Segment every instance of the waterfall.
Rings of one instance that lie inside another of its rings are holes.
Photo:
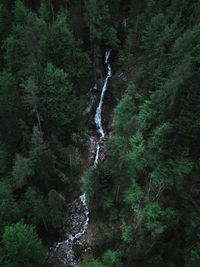
[[[99,104],[96,110],[96,112],[94,120],[97,127],[97,131],[101,134],[100,140],[97,142],[96,147],[96,154],[94,164],[94,166],[95,168],[98,163],[99,157],[100,144],[105,135],[105,134],[103,130],[101,117],[102,107],[104,97],[107,87],[108,80],[111,76],[111,66],[109,62],[109,58],[110,54],[111,51],[107,51],[105,54],[105,62],[107,65],[107,75],[105,80],[104,83],[102,90]]]
[[[68,212],[68,216],[66,220],[66,226],[63,227],[65,234],[64,241],[55,243],[52,247],[49,248],[47,263],[47,266],[77,266],[77,263],[75,259],[74,251],[73,247],[76,245],[82,245],[81,237],[86,233],[89,221],[89,210],[86,203],[86,198],[85,193],[78,198],[73,201],[69,208]],[[94,163],[94,167],[96,167],[98,163],[99,159],[100,144],[105,136],[104,130],[103,130],[101,117],[102,107],[104,97],[107,87],[108,80],[111,76],[111,66],[109,62],[110,51],[105,52],[105,64],[107,64],[107,73],[102,90],[99,104],[96,110],[95,116],[94,120],[97,127],[97,131],[101,134],[99,141],[96,142],[96,152]],[[89,111],[90,111],[94,102],[92,98],[89,105]],[[97,89],[96,85],[90,90]],[[92,144],[94,143],[94,147],[95,149],[95,144],[93,141]],[[64,228],[67,227],[67,229]]]

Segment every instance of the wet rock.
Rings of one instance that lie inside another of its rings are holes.
[[[74,200],[70,206],[65,225],[62,230],[62,241],[54,244],[49,250],[48,255],[47,262],[47,266],[51,267],[68,266],[77,266],[78,261],[75,254],[75,249],[79,244],[83,253],[89,251],[90,247],[88,243],[86,238],[84,238],[85,233],[86,233],[89,221],[89,211],[86,203],[85,194],[78,197],[80,198]],[[90,128],[97,130],[98,134],[90,137],[90,145],[88,153],[88,160],[90,165],[93,165],[93,161],[95,168],[99,160],[103,160],[105,157],[105,150],[103,145],[104,143],[105,135],[102,124],[101,115],[103,101],[105,92],[107,88],[108,79],[110,79],[112,75],[111,72],[111,66],[109,62],[110,51],[107,51],[105,55],[105,63],[107,66],[107,76],[104,82],[102,90],[99,104],[96,110],[95,117],[92,116],[92,120],[90,124]],[[88,97],[89,97],[88,109],[87,110],[90,116],[91,116],[94,108],[98,93],[98,86],[95,85],[92,89],[91,87]],[[113,105],[112,100],[112,95],[108,96],[108,103]]]
[[[70,205],[69,210],[68,216],[66,219],[66,223],[63,229],[63,242],[54,243],[52,247],[50,247],[48,253],[47,266],[77,266],[77,262],[75,258],[74,251],[74,246],[78,244],[82,244],[83,243],[82,239],[87,229],[89,221],[89,212],[88,208],[86,204],[85,195],[82,195],[77,199]]]
[[[88,157],[89,165],[92,165],[94,161],[96,153],[96,146],[97,140],[95,136],[91,136],[90,139],[90,144],[88,152]]]

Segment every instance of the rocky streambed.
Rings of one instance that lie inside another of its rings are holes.
[[[85,196],[84,194],[72,202],[68,208],[68,212],[66,218],[66,223],[60,231],[60,242],[55,243],[49,248],[48,257],[47,262],[46,260],[45,266],[61,267],[62,266],[77,266],[78,262],[78,258],[83,257],[90,249],[90,247],[84,235],[85,235],[88,226],[89,220],[89,211],[86,202]]]
[[[49,249],[47,259],[45,265],[51,267],[77,266],[77,265],[91,249],[86,233],[89,221],[89,210],[86,203],[86,198],[85,193],[78,198],[74,200],[68,208],[68,212],[66,218],[66,222],[60,231],[60,238],[59,242],[54,243]],[[107,75],[104,81],[100,97],[98,106],[97,106],[94,118],[94,122],[96,126],[97,133],[90,136],[90,145],[88,153],[88,161],[89,165],[97,166],[99,160],[103,160],[105,155],[105,151],[103,147],[103,143],[105,138],[105,134],[102,119],[102,109],[104,98],[105,93],[107,89],[108,81],[112,75],[111,68],[109,61],[110,53],[112,51],[107,51],[105,54],[105,63],[107,66]],[[88,111],[90,113],[97,99],[96,96],[92,95],[92,91],[98,90],[96,84],[90,91],[90,101]]]

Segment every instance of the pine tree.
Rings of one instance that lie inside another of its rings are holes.
[[[2,243],[4,256],[3,257],[3,262],[4,266],[17,266],[15,267],[24,266],[42,266],[46,255],[46,250],[43,246],[41,241],[38,237],[33,226],[27,226],[21,222],[6,227],[4,232],[2,236]]]

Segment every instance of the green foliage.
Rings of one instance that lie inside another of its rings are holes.
[[[84,192],[86,192],[87,201],[89,201],[89,203],[92,198],[93,198],[94,194],[94,190],[93,189],[95,185],[95,179],[92,179],[92,177],[94,173],[94,169],[95,168],[91,167],[89,169],[88,167],[86,174],[84,178],[84,185],[83,183]]]
[[[1,62],[0,71],[3,67],[4,59],[3,61],[4,54],[1,48],[3,44],[3,40],[5,40],[9,33],[11,24],[10,21],[10,13],[8,9],[5,4],[1,3],[0,6],[0,60]]]
[[[101,263],[97,260],[94,259],[90,261],[79,265],[79,267],[103,267],[105,266],[101,264],[103,263]]]
[[[49,213],[49,217],[50,223],[54,228],[58,228],[62,226],[64,222],[65,216],[65,198],[59,193],[52,189],[48,194],[48,203],[50,211]]]
[[[183,154],[177,160],[173,162],[171,160],[170,164],[172,165],[172,170],[175,178],[175,184],[178,186],[184,183],[184,177],[189,174],[192,168],[192,163],[190,159],[188,158]]]
[[[117,36],[117,32],[115,28],[111,27],[109,27],[104,30],[103,38],[105,42],[105,45],[109,48],[115,50],[119,50],[119,46],[120,42]]]
[[[135,171],[144,171],[144,170],[147,165],[147,161],[146,161],[144,153],[145,153],[145,143],[142,134],[139,132],[137,132],[136,135],[130,138],[130,145],[131,149],[128,154],[127,156],[129,161],[130,161],[130,168],[133,173],[135,173]]]
[[[5,226],[9,225],[10,223],[14,223],[19,217],[20,211],[16,201],[14,197],[13,191],[13,187],[9,179],[3,179],[5,180],[0,180],[0,215],[1,213],[0,220],[0,232],[2,232]]]
[[[91,210],[97,209],[96,201],[101,215],[111,214],[118,210],[123,222],[126,227],[120,244],[116,244],[117,249],[124,253],[122,266],[197,266],[199,262],[198,239],[199,217],[197,213],[199,202],[199,184],[198,180],[199,164],[199,82],[199,21],[196,16],[199,4],[189,1],[131,1],[131,3],[124,3],[124,11],[120,13],[128,17],[127,24],[119,31],[121,49],[117,56],[118,60],[118,66],[128,70],[133,69],[133,73],[127,71],[128,82],[133,78],[135,85],[130,83],[121,100],[115,109],[114,120],[116,131],[116,135],[106,142],[106,158],[103,165],[108,166],[113,177],[112,182],[113,190],[99,186],[99,177],[96,170],[91,171],[85,188],[87,193]],[[109,32],[110,40],[114,40],[109,27],[104,29]],[[95,186],[99,190],[98,197],[93,193]],[[103,255],[103,249],[99,251],[98,256]],[[114,4],[110,1],[109,8]],[[117,194],[113,194],[115,188]],[[171,244],[176,243],[176,247]]]
[[[28,179],[31,175],[32,174],[32,170],[30,166],[29,159],[27,158],[25,158],[19,154],[16,155],[15,163],[13,169],[13,176],[15,180],[16,188],[21,188],[28,183]]]
[[[124,66],[126,62],[126,57],[124,53],[122,52],[124,51],[119,51],[118,62],[119,66]]]
[[[34,158],[35,157],[36,159],[36,157],[41,155],[47,148],[47,144],[44,142],[44,138],[43,137],[44,133],[42,131],[41,132],[37,126],[34,126],[33,129],[33,133],[31,139],[32,148],[30,152],[30,156]]]
[[[149,203],[145,208],[144,213],[145,211],[145,226],[146,226],[148,231],[153,231],[157,229],[165,227],[162,224],[162,217],[165,216],[165,211],[163,211],[163,210],[158,203],[154,202],[153,203]]]
[[[86,15],[85,19],[87,24],[88,24],[89,30],[89,34],[91,43],[93,43],[93,45],[97,43],[100,43],[102,38],[104,27],[104,26],[109,19],[108,6],[105,0],[95,1],[97,0],[85,0],[84,3],[85,3]]]
[[[69,152],[71,159],[72,163],[71,164],[71,169],[74,175],[78,175],[80,170],[80,168],[82,161],[80,153],[78,149],[79,148],[69,148]]]
[[[109,233],[105,233],[97,243],[95,253],[98,258],[82,266],[199,266],[199,230],[200,222],[198,213],[200,202],[199,177],[200,95],[199,91],[200,27],[199,13],[200,5],[198,1],[187,0],[163,1],[136,1],[90,0],[66,2],[67,12],[62,7],[64,1],[26,1],[0,0],[0,7],[0,145],[0,232],[4,233],[1,241],[0,258],[0,266],[41,266],[45,253],[32,227],[19,223],[12,225],[23,218],[26,223],[36,225],[41,233],[62,226],[66,211],[64,193],[71,192],[79,180],[82,162],[82,157],[88,144],[88,137],[85,113],[86,99],[84,95],[92,80],[96,80],[95,71],[101,77],[102,56],[106,49],[112,49],[113,73],[123,72],[128,79],[119,84],[115,74],[110,85],[115,99],[115,91],[123,95],[114,112],[115,135],[105,143],[106,157],[96,168],[90,167],[86,173],[83,187],[86,193],[92,219],[104,220],[105,227],[109,220]],[[91,64],[87,51],[93,59],[94,76],[90,74]],[[123,233],[114,234],[112,228],[123,229]],[[79,257],[82,250],[78,247],[76,252]]]
[[[128,204],[130,204],[133,208],[134,210],[134,207],[138,206],[142,200],[144,196],[144,194],[142,190],[138,184],[136,183],[134,179],[131,180],[131,185],[129,187],[124,193],[125,202]]]
[[[194,267],[198,265],[199,265],[200,261],[200,245],[198,242],[197,245],[196,243],[187,255],[186,258],[186,262],[184,266],[187,267],[192,266],[190,267]]]
[[[22,1],[18,0],[15,3],[14,12],[13,10],[14,15],[14,19],[16,24],[25,24],[26,22],[27,17],[28,13],[28,9],[27,9]]]
[[[121,262],[120,257],[120,253],[108,250],[104,255],[103,258],[103,262],[104,266],[115,267],[120,267],[122,263]]]
[[[29,154],[29,159],[31,166],[33,170],[33,174],[34,180],[32,177],[32,182],[31,186],[33,184],[39,188],[43,192],[47,193],[51,187],[53,182],[52,175],[56,175],[57,171],[55,167],[56,161],[56,157],[53,152],[49,147],[48,143],[44,141],[44,133],[39,130],[37,126],[35,126],[33,130],[33,132],[31,140],[31,144]]]
[[[28,11],[25,7],[23,3],[20,1],[16,1],[16,3],[14,11],[14,22],[12,28],[12,35],[8,36],[4,43],[3,48],[6,49],[5,60],[7,63],[7,67],[9,71],[15,75],[23,72],[24,58],[26,57],[26,53],[27,49],[25,42],[25,38],[27,34],[27,30],[26,24],[28,15]]]
[[[45,118],[51,121],[55,119],[59,125],[69,125],[77,115],[76,116],[77,109],[76,107],[78,104],[72,89],[72,86],[68,80],[68,75],[63,72],[63,70],[56,69],[52,64],[48,64],[44,74],[43,84],[41,90],[43,102],[42,103],[46,110]]]
[[[22,210],[24,213],[23,215],[28,223],[34,223],[34,225],[42,225],[44,224],[46,228],[46,224],[48,213],[47,204],[43,194],[36,188],[32,187],[29,187],[26,192],[25,194],[25,198],[21,205]]]
[[[30,112],[34,114],[35,114],[36,117],[38,122],[38,126],[41,130],[41,121],[40,116],[38,111],[41,99],[40,99],[38,95],[39,91],[39,90],[34,81],[32,78],[29,78],[27,82],[24,86],[24,101],[25,105]]]
[[[115,110],[115,117],[114,121],[117,133],[122,136],[127,136],[128,133],[128,137],[135,132],[135,118],[133,114],[135,114],[136,110],[133,100],[130,95],[125,95],[118,105],[117,106]]]
[[[120,257],[121,257],[120,253],[111,251],[112,250],[108,250],[104,255],[102,262],[102,263],[97,260],[94,259],[88,262],[84,263],[78,266],[81,267],[117,267],[121,266],[121,261]]]
[[[148,131],[151,128],[152,124],[156,119],[158,115],[158,112],[155,107],[153,102],[149,100],[145,100],[144,104],[141,105],[140,108],[137,120],[139,129],[143,130],[142,131],[147,129]]]
[[[67,21],[67,17],[64,13],[57,16],[57,19],[53,23],[51,27],[45,43],[45,48],[46,57],[56,68],[65,70],[63,72],[70,74],[69,78],[71,82],[75,82],[78,83],[83,77],[88,77],[90,65],[90,59],[86,53],[81,52],[80,47],[80,42],[76,41],[72,33],[69,28]]]
[[[3,256],[3,266],[17,266],[15,267],[22,266],[42,266],[46,255],[46,250],[43,246],[41,240],[39,240],[37,235],[33,226],[27,226],[21,222],[12,225],[5,228],[5,230],[2,236],[2,241],[3,251],[5,256]]]
[[[13,147],[14,145],[16,148],[16,141],[19,137],[19,131],[18,133],[19,126],[17,125],[18,121],[17,121],[22,109],[21,107],[21,103],[22,103],[20,98],[17,86],[16,79],[12,74],[4,70],[0,74],[0,107],[2,116],[1,117],[1,127],[0,131],[1,137],[1,141],[5,143],[9,149],[9,146]],[[9,129],[15,129],[15,131],[9,131]]]
[[[40,7],[39,10],[39,17],[43,19],[45,22],[49,22],[50,20],[50,12],[48,4],[44,1],[41,1]]]
[[[122,237],[125,242],[129,244],[133,243],[134,241],[135,233],[134,229],[130,226],[127,226],[125,229],[125,231]]]
[[[6,149],[5,145],[1,144],[0,145],[0,176],[1,176],[6,173],[7,170],[8,172],[9,162],[9,155]]]
[[[117,0],[110,0],[109,2],[108,0],[109,12],[110,16],[112,19],[112,24],[116,26],[114,27],[117,27],[119,19],[120,12],[119,7],[120,7],[119,2],[121,1]]]
[[[100,216],[102,211],[110,211],[111,213],[111,217],[115,217],[113,211],[114,204],[114,200],[116,193],[115,179],[115,175],[109,170],[108,166],[107,166],[103,164],[99,164],[97,168],[91,167],[88,170],[84,178],[84,182],[83,186],[90,208],[95,212],[96,216]]]
[[[110,228],[109,226],[109,229],[105,229],[104,233],[100,237],[97,241],[96,243],[95,250],[95,255],[98,257],[102,255],[108,251],[108,250],[112,250],[111,251],[115,249],[117,243],[121,242],[121,232],[119,228],[115,227]],[[118,259],[120,258],[120,254],[117,253],[116,255]]]

